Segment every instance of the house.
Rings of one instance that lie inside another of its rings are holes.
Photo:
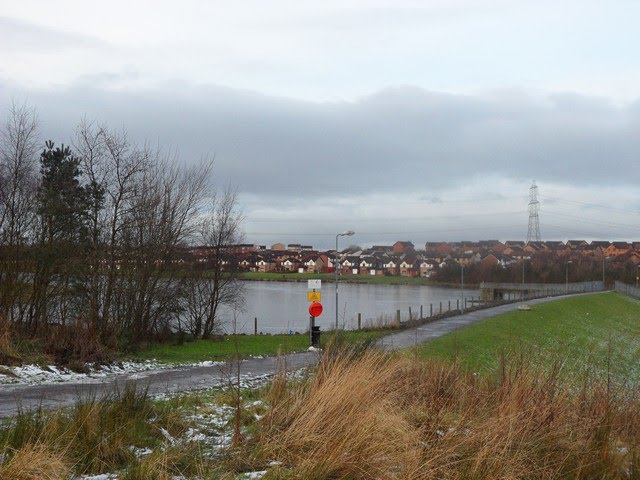
[[[566,246],[573,250],[583,246],[589,245],[587,244],[589,243],[584,240],[569,240],[566,242]]]
[[[485,267],[496,266],[505,267],[516,262],[514,259],[506,255],[499,253],[490,253],[481,259],[478,264]]]
[[[278,265],[280,270],[284,272],[297,272],[301,264],[299,260],[294,257],[288,256],[280,261]]]
[[[308,273],[324,273],[329,263],[327,255],[317,254],[309,254],[302,258],[302,262],[304,266],[304,270]]]
[[[451,258],[449,254],[437,253],[438,252],[434,253],[426,253],[424,256],[425,259],[437,261],[435,262],[439,264],[444,262],[447,259]]]
[[[596,249],[592,246],[588,244],[579,244],[571,248],[567,247],[563,252],[560,252],[560,254],[569,255],[569,254],[573,255],[577,254],[583,257],[590,256],[602,256],[602,250]]]
[[[455,249],[454,245],[450,244],[447,242],[441,242],[436,248],[436,252],[447,255],[453,252]]]
[[[412,242],[408,241],[398,241],[394,243],[393,248],[393,252],[396,253],[400,253],[400,254],[409,252],[414,250],[414,245]]]
[[[400,262],[399,269],[400,276],[409,277],[415,277],[419,276],[420,272],[419,264],[418,260],[414,257],[407,257]]]
[[[393,258],[389,258],[388,260],[383,263],[383,267],[385,275],[391,275],[395,276],[399,274],[399,263],[400,263],[397,259]]]
[[[509,246],[501,253],[510,257],[517,260],[528,259],[531,259],[531,254],[520,247],[514,246]]]
[[[361,257],[359,265],[359,270],[361,274],[367,274],[373,276],[384,275],[384,270],[382,266],[382,263],[379,258],[373,255]]]
[[[348,256],[340,261],[341,271],[342,274],[358,274],[359,270],[358,267],[359,261],[358,257],[352,256]]]
[[[526,243],[523,241],[517,241],[509,240],[504,242],[505,246],[510,247],[518,247],[522,248],[524,247]]]
[[[437,247],[439,244],[439,242],[426,242],[425,245],[425,251],[428,252],[434,252]]]
[[[625,264],[630,263],[637,266],[640,265],[640,253],[633,250],[626,251],[627,252],[617,256],[612,260],[614,263],[621,264]]]
[[[627,242],[613,242],[603,251],[606,256],[616,256],[624,254],[632,249],[631,245]]]
[[[256,271],[257,267],[256,264],[259,259],[258,259],[256,255],[243,255],[238,262],[238,266],[240,270],[247,271]]]
[[[521,249],[528,253],[532,254],[548,250],[543,242],[533,241],[528,243]]]
[[[478,242],[466,241],[461,241],[458,246],[458,250],[465,253],[477,253],[479,252],[481,247],[480,246]]]
[[[497,253],[501,253],[506,247],[503,243],[497,240],[483,240],[478,242],[480,250],[485,251]]]
[[[269,256],[260,256],[256,263],[256,270],[263,273],[268,272],[272,272],[276,270],[276,262]]]
[[[431,259],[423,259],[419,264],[419,268],[420,276],[426,278],[430,277],[433,271],[440,263],[436,261]]]
[[[561,241],[545,241],[543,243],[546,249],[556,252],[565,251],[566,247],[565,243]]]
[[[369,272],[369,274],[374,267],[375,258],[371,256],[362,256],[359,263],[359,268],[360,272],[368,272]],[[374,272],[374,276],[375,274],[375,270],[373,270]]]
[[[480,253],[470,253],[464,252],[466,253],[455,253],[450,256],[454,261],[460,265],[468,266],[473,263],[475,263],[481,259]]]
[[[601,254],[607,250],[610,246],[612,242],[606,241],[592,241],[590,245],[592,249],[595,253],[601,253]]]
[[[379,252],[383,253],[387,252],[391,252],[393,251],[393,247],[391,246],[373,245],[370,250],[373,252]]]

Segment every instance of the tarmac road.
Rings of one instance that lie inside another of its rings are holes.
[[[225,362],[208,366],[189,366],[116,375],[112,377],[54,384],[20,385],[0,385],[0,417],[10,417],[15,415],[21,410],[26,411],[41,407],[46,409],[71,406],[79,400],[108,394],[129,382],[148,389],[150,394],[171,393],[210,388],[227,384],[234,373],[238,364],[234,362]],[[381,347],[388,351],[408,348],[419,343],[423,343],[490,317],[517,309],[518,302],[480,310],[442,319],[417,327],[383,337],[377,342]],[[317,363],[320,355],[316,352],[293,353],[281,358],[269,357],[248,359],[240,362],[241,381],[248,382],[254,379],[272,375],[286,363],[287,370],[294,370]],[[525,303],[533,305],[566,298],[565,296],[529,300]]]

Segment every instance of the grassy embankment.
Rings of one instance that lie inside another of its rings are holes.
[[[135,358],[143,360],[154,359],[161,362],[174,363],[190,363],[211,360],[215,361],[233,358],[237,355],[242,358],[260,356],[268,356],[303,351],[309,348],[309,336],[305,334],[297,334],[293,335],[251,335],[223,336],[208,340],[201,340],[186,342],[179,344],[155,344],[135,354]],[[393,328],[381,330],[340,331],[337,335],[341,342],[355,343],[371,341],[393,332]],[[323,332],[321,336],[321,347],[336,339],[335,332]]]
[[[427,278],[417,277],[387,276],[355,275],[341,275],[339,281],[345,283],[373,284],[382,285],[434,285],[434,283]],[[243,280],[266,281],[305,282],[310,279],[320,279],[327,282],[335,282],[335,274],[291,273],[284,274],[278,273],[245,272],[239,275],[239,278]]]
[[[427,359],[457,360],[462,366],[474,372],[496,371],[503,356],[517,357],[536,366],[561,366],[563,371],[577,377],[588,375],[600,376],[608,374],[619,381],[640,382],[640,302],[615,293],[606,293],[556,301],[531,307],[531,311],[514,311],[489,319],[417,347],[417,356]]]

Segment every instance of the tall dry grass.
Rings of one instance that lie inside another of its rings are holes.
[[[170,411],[164,411],[154,406],[144,390],[136,390],[133,385],[127,385],[122,389],[118,389],[111,395],[101,398],[86,398],[69,411],[58,411],[48,412],[41,410],[19,414],[6,428],[0,429],[0,452],[4,457],[4,462],[0,462],[2,479],[12,479],[16,466],[25,463],[36,469],[40,459],[49,455],[52,459],[51,464],[56,465],[53,459],[57,458],[76,473],[91,474],[117,470],[126,467],[136,459],[130,448],[137,445],[161,445],[164,439],[158,424],[175,435],[181,434],[185,427],[181,419]],[[33,461],[28,460],[31,455]]]
[[[27,444],[14,453],[9,461],[0,466],[0,480],[65,480],[69,477],[71,470],[63,455],[52,452],[48,446],[41,444]]]
[[[606,381],[586,384],[578,391],[562,381],[555,367],[543,374],[519,359],[511,363],[505,358],[496,377],[480,377],[467,373],[455,364],[425,363],[406,358],[388,358],[379,353],[371,352],[361,355],[331,355],[322,362],[314,379],[286,389],[278,382],[272,393],[272,408],[258,437],[259,453],[263,461],[278,460],[289,466],[298,478],[371,479],[383,478],[440,479],[640,478],[640,405],[637,392],[613,391]]]
[[[384,357],[367,355],[360,361],[348,361],[338,355],[322,362],[316,376],[307,384],[292,390],[279,390],[271,400],[273,406],[266,420],[260,443],[267,457],[277,458],[289,465],[295,465],[297,470],[306,478],[381,478],[398,475],[409,478],[416,472],[420,458],[419,436],[403,416],[401,409],[401,392],[396,388],[395,371]]]

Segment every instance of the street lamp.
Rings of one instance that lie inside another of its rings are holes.
[[[605,289],[605,261],[609,259],[603,255],[602,262],[602,286],[603,292]]]
[[[338,237],[343,236],[350,236],[354,235],[354,231],[349,230],[343,232],[336,235],[336,242],[335,247],[336,251],[335,274],[335,327],[337,331],[339,326],[338,319],[338,304],[339,306],[338,297],[338,289],[339,275],[338,266],[339,262],[338,253]]]
[[[465,308],[464,301],[464,264],[461,264],[461,313],[464,313],[464,306]]]
[[[523,258],[522,261],[522,284],[521,299],[524,300],[524,295],[525,287],[524,289],[525,279],[525,272],[526,258]]]
[[[569,290],[568,285],[568,265],[574,263],[570,260],[566,262],[566,292],[564,293],[568,294]]]

